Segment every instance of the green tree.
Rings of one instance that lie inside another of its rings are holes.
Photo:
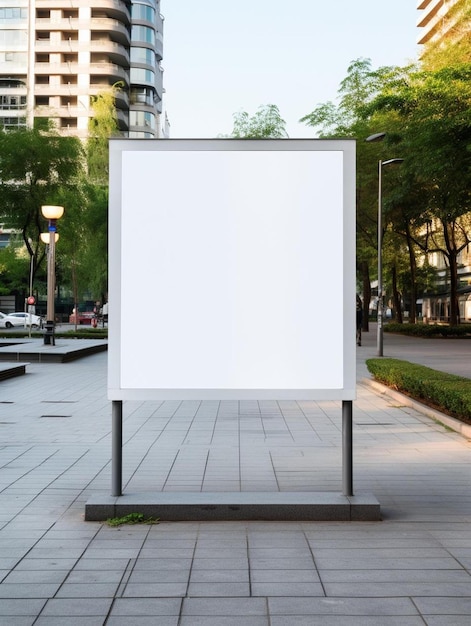
[[[390,83],[372,103],[371,110],[397,115],[401,124],[400,140],[398,144],[408,176],[415,180],[416,189],[420,189],[420,205],[414,217],[421,228],[413,240],[426,253],[438,252],[445,257],[450,272],[450,324],[455,325],[459,320],[458,297],[458,255],[471,241],[467,214],[470,210],[471,136],[471,66],[466,63],[433,70],[418,70],[410,73],[408,79]]]
[[[329,102],[319,105],[310,113],[299,120],[316,129],[319,136],[323,138],[357,138],[357,194],[356,198],[357,238],[357,271],[363,297],[363,329],[368,330],[369,305],[371,300],[371,280],[374,275],[377,257],[377,205],[378,183],[377,164],[379,158],[376,147],[363,141],[368,136],[383,126],[383,121],[364,114],[365,106],[373,101],[386,81],[394,74],[394,68],[384,68],[374,71],[371,66],[371,60],[362,58],[352,61],[348,68],[346,78],[341,82],[338,92],[338,103]]]
[[[234,121],[233,130],[231,136],[235,138],[265,139],[270,138],[287,138],[286,125],[285,120],[283,120],[277,106],[273,104],[269,104],[260,106],[254,115],[250,116],[246,111],[240,111],[234,114]]]
[[[116,92],[121,84],[116,84],[108,90],[101,92],[96,96],[92,98],[93,117],[89,121],[89,135],[86,146],[88,176],[90,181],[97,184],[108,185],[109,141],[110,138],[119,134],[118,125],[118,120],[116,108]]]
[[[26,294],[29,281],[30,261],[21,240],[13,239],[7,247],[0,249],[0,294],[5,295],[16,293]]]
[[[77,138],[60,136],[50,128],[46,130],[36,128],[18,130],[0,133],[0,202],[2,218],[6,226],[18,230],[29,255],[33,257],[33,276],[44,258],[44,249],[40,244],[40,233],[45,230],[45,224],[41,214],[41,205],[46,204],[59,204],[59,198],[75,196],[78,182],[83,173],[83,151],[81,143]]]

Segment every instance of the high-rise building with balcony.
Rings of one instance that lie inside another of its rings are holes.
[[[86,138],[90,119],[93,115],[93,97],[114,87],[116,112],[120,131],[126,136],[151,138],[161,136],[162,82],[163,19],[160,13],[160,0],[0,0],[0,125],[7,127],[31,125],[39,118],[51,119],[60,132]]]
[[[417,8],[421,11],[418,26],[422,30],[417,43],[424,44],[430,41],[436,40],[446,36],[446,33],[454,26],[454,21],[450,16],[450,12],[452,8],[460,0],[418,0],[418,4]]]

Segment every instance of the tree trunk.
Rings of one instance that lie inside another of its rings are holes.
[[[458,285],[458,278],[457,255],[455,252],[448,255],[450,274],[450,310],[449,325],[454,326],[459,324],[459,311],[457,287]]]
[[[417,311],[416,307],[417,295],[417,280],[416,282],[417,271],[416,258],[410,231],[410,225],[407,223],[406,234],[406,238],[409,256],[410,274],[410,300],[409,319],[409,323],[416,323]]]
[[[459,321],[459,313],[457,287],[458,287],[458,273],[457,258],[458,254],[456,245],[455,244],[455,222],[446,222],[442,220],[443,233],[447,252],[446,256],[449,264],[450,276],[450,307],[449,324],[453,326],[458,325]]]
[[[396,264],[393,264],[392,269],[392,281],[393,297],[395,313],[396,322],[402,324],[403,320],[401,302],[401,297],[399,292],[397,288],[397,269]]]

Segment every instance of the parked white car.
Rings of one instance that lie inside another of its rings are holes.
[[[29,327],[30,323],[32,328],[40,328],[42,324],[41,317],[37,315],[23,312],[17,312],[6,314],[0,312],[0,328]]]

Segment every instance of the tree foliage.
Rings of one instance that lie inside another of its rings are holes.
[[[369,59],[360,59],[351,63],[346,77],[340,85],[338,104],[328,103],[319,105],[301,120],[317,129],[321,137],[357,137],[357,237],[358,267],[362,269],[364,289],[369,282],[364,273],[375,266],[376,256],[378,162],[398,157],[405,160],[399,172],[385,171],[383,179],[383,225],[402,237],[408,249],[410,281],[408,286],[413,318],[418,271],[416,255],[439,251],[447,260],[451,277],[451,308],[450,323],[456,324],[458,313],[456,292],[458,255],[471,241],[467,215],[470,210],[471,132],[471,66],[465,49],[470,43],[457,38],[428,54],[425,64],[413,64],[403,68],[388,67],[372,70]],[[400,245],[392,235],[383,239],[384,257],[389,266],[385,268],[395,289],[401,275],[406,279],[397,255]],[[364,140],[369,134],[385,131],[385,141],[380,144],[367,144]],[[469,9],[470,0],[457,3],[461,10]]]
[[[408,177],[414,181],[415,191],[420,190],[420,202],[413,202],[413,210],[410,217],[419,228],[414,237],[414,241],[425,253],[440,252],[446,259],[450,273],[450,323],[455,326],[458,321],[458,254],[469,245],[471,234],[466,216],[471,209],[470,177],[471,169],[471,66],[467,64],[458,64],[433,70],[419,70],[409,73],[407,80],[387,85],[371,104],[370,110],[386,113],[400,123],[397,145],[405,159],[404,164]],[[403,207],[411,206],[411,185],[408,194],[402,196],[401,203],[405,214],[412,212]]]
[[[44,249],[40,242],[40,234],[47,226],[41,214],[41,206],[45,204],[60,204],[60,199],[76,197],[80,178],[83,174],[83,150],[80,142],[77,138],[60,136],[49,127],[45,130],[34,128],[4,132],[0,132],[0,201],[2,220],[6,226],[19,232],[30,257],[33,257],[33,274],[35,275],[44,258]]]
[[[260,106],[254,115],[250,116],[246,111],[240,111],[234,114],[234,121],[233,130],[231,136],[235,138],[268,139],[266,138],[287,138],[286,125],[285,121],[282,117],[277,106],[273,104],[269,104]]]
[[[119,85],[115,85],[107,91],[103,91],[92,99],[93,115],[89,123],[89,135],[86,146],[88,175],[90,181],[100,184],[108,185],[109,139],[118,134],[118,119],[115,105],[116,99],[116,91]]]

